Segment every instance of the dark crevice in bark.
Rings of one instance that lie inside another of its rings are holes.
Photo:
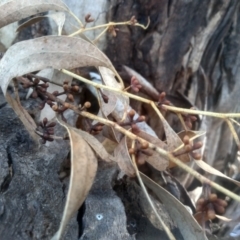
[[[5,178],[2,184],[0,190],[1,188],[1,193],[4,193],[8,188],[10,184],[13,177],[14,172],[13,174],[12,161],[13,163],[11,153],[9,149],[9,145],[6,149],[8,162],[8,171],[9,171],[7,176]]]
[[[86,207],[85,206],[85,202],[84,202],[78,211],[77,218],[78,225],[79,229],[78,236],[79,239],[82,235],[84,231],[83,217],[85,212]]]

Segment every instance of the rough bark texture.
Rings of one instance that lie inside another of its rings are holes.
[[[157,0],[131,0],[127,1],[111,0],[108,10],[107,21],[125,21],[135,15],[139,23],[146,24],[149,16],[151,23],[146,31],[136,27],[121,26],[116,38],[109,36],[106,53],[118,69],[122,72],[121,64],[132,67],[154,85],[159,92],[166,91],[175,101],[178,106],[186,106],[186,101],[190,105],[206,110],[230,112],[239,110],[238,98],[240,90],[239,71],[240,44],[239,40],[240,34],[239,1],[235,0],[204,0],[200,1],[182,0]],[[1,239],[7,240],[50,239],[56,231],[59,226],[64,206],[68,183],[68,168],[65,163],[68,159],[69,145],[63,141],[56,141],[47,146],[38,147],[31,140],[17,117],[5,102],[4,97],[0,94],[0,231]],[[140,189],[136,183],[127,181],[121,182],[117,181],[118,169],[114,166],[108,166],[101,164],[93,187],[84,205],[70,223],[64,239],[79,239],[88,240],[101,239],[167,239],[164,232],[154,227],[149,221],[140,207],[141,201]],[[203,118],[201,122],[200,128],[207,131],[207,139],[204,160],[232,177],[231,168],[237,161],[236,151],[237,147],[226,124],[218,120]],[[225,225],[219,233],[224,239],[228,239],[235,223]],[[227,211],[228,217],[234,218],[239,216],[236,203],[230,201],[230,206]],[[183,239],[178,229],[174,227],[166,213],[165,219],[177,239]],[[162,130],[160,124],[152,117],[148,122],[162,137]],[[239,189],[225,181],[213,178],[231,190],[239,194]],[[189,176],[186,187],[193,188],[198,184]],[[172,116],[168,116],[175,129],[179,131],[179,126]],[[152,116],[150,109],[143,105],[140,110]],[[26,108],[34,108],[32,101],[24,101]],[[176,171],[179,179],[183,179],[183,175]],[[30,37],[20,35],[21,39]],[[40,26],[35,25],[35,31]],[[58,132],[62,133],[60,126]],[[161,209],[164,213],[164,205]]]

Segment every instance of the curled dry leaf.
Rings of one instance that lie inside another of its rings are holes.
[[[101,108],[100,110],[103,114],[106,118],[107,117],[111,114],[111,115],[115,120],[119,122],[121,121],[123,122],[126,118],[127,111],[129,107],[129,98],[125,96],[120,93],[113,92],[105,90],[101,90],[108,98],[108,103],[105,103],[102,98],[101,96],[100,99],[100,104]],[[121,83],[118,83],[115,77],[115,76],[114,72],[109,69],[105,67],[99,67],[99,70],[103,80],[103,83],[108,86],[113,87],[120,90],[122,89],[122,87]],[[116,141],[119,142],[121,137],[121,134],[113,129],[114,136]]]
[[[201,160],[196,160],[195,162],[200,168],[209,173],[217,176],[222,177],[229,180],[239,186],[240,186],[240,182],[229,177],[224,174],[216,169],[209,165],[205,162]]]
[[[156,169],[160,171],[163,171],[167,169],[169,164],[169,161],[161,156],[160,154],[153,150],[149,148],[146,150],[147,154],[148,155],[141,153],[140,152],[138,157],[141,158],[142,161],[146,161]],[[150,142],[158,147],[162,148],[165,150],[167,149],[167,145],[164,142],[157,138],[152,136],[145,132],[140,130],[137,134],[140,137],[144,139],[149,142]]]
[[[53,13],[46,15],[42,16],[38,16],[30,19],[18,26],[19,27],[15,30],[18,32],[31,25],[40,21],[45,18],[49,18],[51,19],[57,24],[58,28],[58,35],[61,35],[63,26],[65,21],[65,13],[63,12],[55,12],[57,13]]]
[[[88,144],[83,138],[79,132],[75,131],[75,129],[69,127],[61,121],[59,121],[67,130],[69,135],[71,147],[71,168],[70,181],[68,193],[63,215],[59,229],[52,239],[53,240],[60,240],[63,233],[69,221],[75,212],[76,213],[84,201],[93,183],[96,174],[97,168],[97,159],[94,153],[91,148]]]
[[[46,12],[50,10],[65,11],[69,12],[69,10],[65,3],[60,0],[40,0],[36,1],[22,0],[2,0],[0,3],[0,28],[5,26],[9,24],[20,20],[25,18],[39,13]]]
[[[132,161],[128,151],[127,141],[126,140],[126,136],[124,136],[120,142],[118,144],[114,151],[114,155],[119,167],[127,176],[131,177],[135,177],[135,170],[132,164]]]
[[[135,76],[141,85],[142,86],[142,90],[148,94],[153,99],[157,101],[158,101],[159,97],[159,93],[158,92],[144,77],[134,70],[129,67],[125,66],[123,66],[124,68],[130,76]]]
[[[34,121],[27,111],[14,99],[9,95],[11,94],[6,93],[5,97],[7,101],[10,105],[16,114],[22,122],[29,133],[33,139],[37,142],[39,139],[38,135],[35,132],[35,131],[37,127],[36,123]]]
[[[114,71],[115,70],[110,61],[97,47],[82,39],[78,38],[63,36],[44,36],[44,37],[28,40],[17,43],[10,47],[1,60],[0,65],[0,70],[1,86],[4,94],[6,94],[7,87],[12,78],[43,69],[50,67],[57,69],[65,68],[70,69],[86,66],[104,66],[109,68]]]
[[[80,134],[81,134],[82,137],[91,147],[101,159],[108,162],[113,162],[111,161],[115,159],[110,155],[108,153],[103,146],[95,137],[91,135],[87,132],[83,131],[79,129],[73,128],[74,131]]]
[[[226,217],[218,215],[215,215],[217,218],[225,222],[230,222],[233,220]]]
[[[148,193],[141,176],[136,163],[136,159],[134,154],[133,153],[132,157],[134,169],[135,169],[137,177],[144,194],[146,197],[146,199],[148,202],[155,215],[169,239],[170,240],[176,240],[176,239],[172,233],[167,225],[166,225],[161,216],[158,212],[156,208],[156,206],[153,202],[151,198]],[[153,223],[154,227],[157,223],[154,220],[154,218],[150,217],[149,220]]]
[[[154,193],[157,197],[164,205],[173,221],[174,221],[181,233],[183,237],[183,239],[200,240],[207,240],[203,230],[201,228],[196,221],[188,211],[184,205],[168,192],[145,175],[141,173],[140,174],[140,175],[146,187],[153,191]]]

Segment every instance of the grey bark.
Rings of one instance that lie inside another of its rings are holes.
[[[239,1],[235,0],[190,1],[185,0],[151,1],[138,0],[134,1],[119,1],[109,1],[108,21],[125,21],[135,15],[140,23],[146,24],[149,16],[151,21],[149,28],[145,31],[139,28],[126,26],[121,27],[116,38],[109,36],[106,52],[117,68],[122,64],[130,66],[141,74],[156,87],[159,92],[164,91],[177,99],[176,104],[185,106],[186,102],[182,96],[188,97],[188,102],[200,109],[229,112],[234,111],[239,111],[238,97],[240,88],[239,75]],[[69,169],[63,164],[68,161],[69,147],[65,141],[56,141],[47,146],[37,147],[31,140],[18,119],[0,93],[0,238],[6,240],[17,239],[50,239],[58,228],[64,207],[68,183],[68,175]],[[85,207],[80,210],[78,216],[74,216],[63,239],[167,239],[164,232],[154,227],[144,215],[139,206],[139,202],[133,198],[137,195],[136,184],[128,185],[116,181],[117,167],[101,165],[93,187],[85,203]],[[237,148],[229,131],[225,124],[217,120],[203,119],[201,126],[208,132],[207,148],[205,154],[205,161],[223,171],[230,170],[229,163],[236,164],[237,160],[236,154]],[[149,124],[162,136],[162,132],[160,124],[149,120]],[[226,230],[220,233],[226,240],[234,225],[226,225]],[[214,179],[232,190],[239,192],[233,185],[219,179]],[[234,202],[230,202],[229,212],[230,216],[236,207]],[[168,116],[176,131],[180,129],[172,117]],[[181,239],[179,231],[172,226],[172,230],[177,238]],[[196,182],[191,177],[187,186],[195,186]],[[149,109],[143,105],[142,110],[149,113]],[[32,102],[26,101],[25,105],[32,106]],[[129,76],[123,80],[129,83]],[[183,176],[176,171],[181,180]],[[59,133],[63,132],[59,126]]]

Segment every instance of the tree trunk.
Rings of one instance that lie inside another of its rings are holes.
[[[222,112],[239,112],[238,97],[240,90],[240,81],[238,81],[240,48],[239,36],[240,34],[239,1],[235,0],[204,0],[200,1],[182,0],[152,0],[148,1],[140,0],[131,0],[127,1],[113,0],[99,14],[106,14],[106,21],[119,22],[129,20],[134,14],[139,23],[146,25],[149,17],[150,23],[147,31],[135,26],[120,26],[116,37],[108,35],[105,43],[101,43],[102,48],[117,68],[128,85],[130,78],[121,65],[129,66],[147,79],[160,92],[165,91],[168,97],[176,106],[187,107],[196,107],[201,110],[206,110]],[[58,229],[61,219],[66,198],[69,176],[69,145],[63,141],[55,141],[46,146],[37,147],[31,140],[20,121],[6,102],[2,94],[0,94],[0,211],[0,238],[6,240],[50,239]],[[107,239],[168,239],[164,231],[153,226],[140,206],[142,202],[141,188],[135,182],[130,180],[118,181],[118,166],[105,164],[100,161],[98,173],[91,191],[84,204],[76,215],[72,219],[63,239]],[[204,160],[221,171],[227,173],[232,177],[231,169],[237,165],[237,147],[227,125],[218,119],[202,117],[195,127],[207,132]],[[152,117],[147,119],[148,123],[156,132],[159,137],[163,137],[162,127],[149,108],[143,104],[138,108],[139,112]],[[186,181],[186,174],[175,168],[174,173],[181,181],[185,180],[185,187],[190,191],[200,184],[189,176]],[[169,217],[164,205],[160,206],[165,215],[164,221],[168,223],[176,239],[183,239],[180,232]],[[176,132],[181,131],[181,125],[176,121],[176,117],[167,113],[166,117]],[[212,179],[219,182],[230,190],[240,193],[230,182],[207,175]],[[219,231],[219,238],[227,239],[235,223],[226,225],[226,230]],[[233,218],[237,217],[236,204],[231,201],[227,211],[228,217]],[[35,102],[30,100],[23,100],[23,104],[33,115],[36,108]],[[26,39],[26,33],[22,32],[18,39]],[[63,135],[63,129],[58,125],[58,135]],[[145,94],[149,98],[153,97]]]

